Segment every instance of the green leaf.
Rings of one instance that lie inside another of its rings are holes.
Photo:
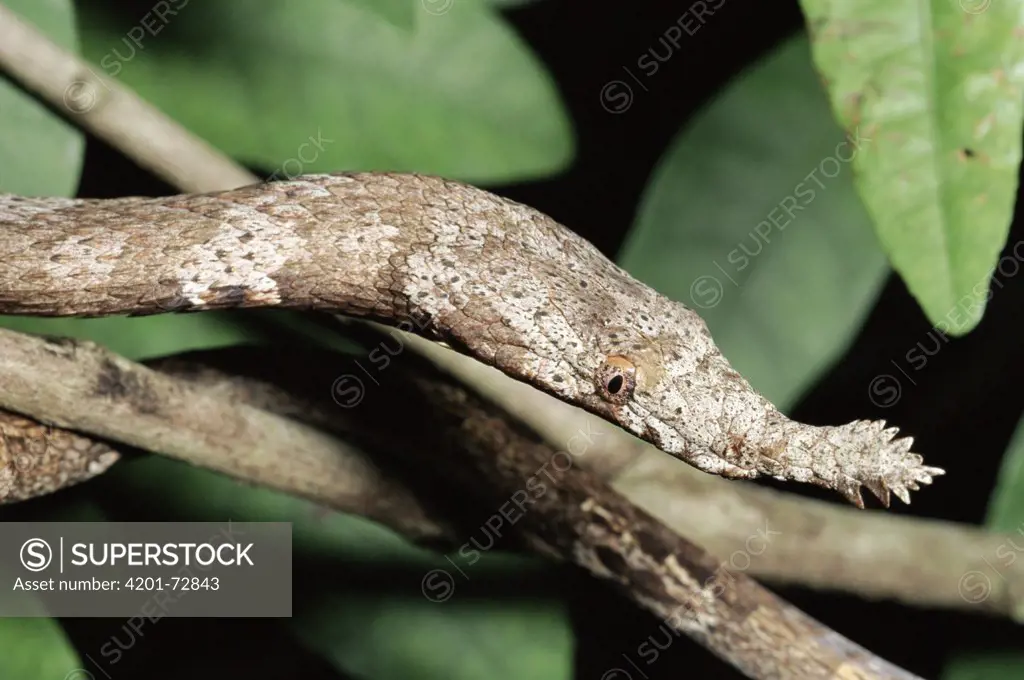
[[[158,25],[155,36],[142,32],[141,48],[127,37],[134,26],[110,21],[94,10],[82,17],[85,51],[104,71],[126,83],[183,125],[234,157],[287,178],[300,173],[352,170],[419,171],[481,183],[545,176],[565,167],[573,155],[571,129],[550,76],[525,44],[494,9],[475,1],[454,2],[442,13],[420,12],[415,32],[403,31],[340,0],[251,0],[247,2],[192,2]]]
[[[572,635],[564,608],[552,603],[466,601],[430,602],[417,592],[418,597],[366,598],[329,596],[313,610],[295,619],[300,639],[335,663],[342,672],[379,680],[404,680],[408,678],[474,680],[481,678],[518,680],[522,678],[549,679],[572,678]]]
[[[343,0],[353,5],[377,16],[393,26],[407,30],[414,28],[417,22],[417,11],[419,7],[420,0]]]
[[[73,196],[77,189],[84,151],[84,136],[33,98],[0,75],[0,192],[37,196]],[[8,7],[64,48],[77,52],[77,41],[72,3],[68,0],[3,0]]]
[[[986,561],[996,574],[980,574],[979,578],[987,579],[989,586],[1002,584],[998,582],[1005,579],[999,571],[1009,567],[1014,561],[1024,558],[1019,547],[1024,545],[1024,418],[1019,423],[1004,456],[996,484],[990,498],[985,525],[988,529],[1012,534]],[[991,650],[963,652],[954,656],[947,664],[941,680],[1017,680],[1024,677],[1024,652],[1012,649],[1000,650]],[[1024,625],[1024,599],[1017,602],[1015,617],[1018,623]]]
[[[832,106],[841,124],[873,141],[854,161],[859,186],[886,254],[932,322],[954,334],[965,334],[981,320],[989,294],[989,282],[1012,221],[1021,155],[1021,129],[1024,118],[1024,43],[1019,36],[1024,27],[1024,16],[1018,3],[986,0],[933,0],[921,2],[887,2],[876,0],[800,0],[813,34],[814,59],[827,81]]]
[[[782,409],[792,404],[817,376],[844,352],[880,290],[888,269],[852,183],[851,168],[843,160],[859,153],[833,122],[824,93],[812,69],[807,40],[801,36],[784,44],[767,60],[736,78],[674,141],[657,168],[643,198],[638,218],[618,258],[625,268],[666,295],[693,307],[704,319],[728,359],[755,387]]]
[[[1024,418],[1018,425],[1004,456],[995,487],[990,498],[986,524],[991,530],[1012,531],[1019,529],[1024,533]]]

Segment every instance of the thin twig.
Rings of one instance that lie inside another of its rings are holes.
[[[95,70],[92,66],[60,47],[0,2],[0,71],[5,71],[80,126],[106,141],[145,168],[183,190],[199,192],[233,188],[258,182],[256,177],[180,126],[130,90]]]

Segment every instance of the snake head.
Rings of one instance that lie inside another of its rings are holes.
[[[842,426],[812,426],[789,419],[749,385],[714,345],[703,321],[687,320],[686,334],[665,327],[655,336],[626,327],[610,327],[598,345],[604,349],[594,360],[591,409],[665,451],[706,472],[732,478],[754,478],[763,476],[809,483],[837,491],[858,508],[864,506],[859,489],[866,487],[888,507],[891,493],[909,504],[909,492],[931,482],[945,471],[923,464],[922,456],[911,452],[912,438],[896,438],[897,428],[887,428],[884,421],[856,421]]]

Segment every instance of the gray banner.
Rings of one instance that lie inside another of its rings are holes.
[[[153,620],[165,617],[291,617],[292,604],[292,524],[230,522],[54,522],[0,522],[0,617],[126,617],[141,616]]]

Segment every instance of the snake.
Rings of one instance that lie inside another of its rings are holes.
[[[239,308],[281,308],[320,311],[387,324],[443,344],[610,422],[704,472],[734,479],[772,478],[812,484],[835,491],[860,508],[864,486],[889,507],[890,493],[909,504],[910,494],[945,472],[911,451],[913,440],[881,420],[859,420],[839,425],[810,425],[789,418],[752,387],[722,354],[700,314],[639,281],[583,238],[540,211],[472,185],[445,178],[412,173],[350,172],[309,175],[222,191],[155,197],[80,199],[0,194],[0,314],[73,317],[130,316]]]

